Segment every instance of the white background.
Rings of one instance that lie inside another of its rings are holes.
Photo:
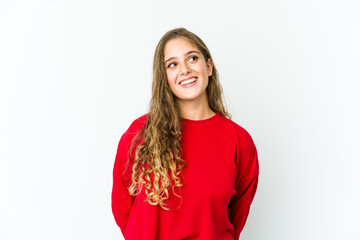
[[[147,111],[151,93],[152,59],[156,44],[165,32],[176,27],[184,27],[200,36],[209,48],[219,72],[227,104],[234,121],[245,128],[252,136],[258,149],[260,165],[260,183],[241,239],[248,240],[271,240],[360,239],[360,162],[360,96],[360,2],[355,0],[341,0],[165,1],[128,1],[110,0],[16,1],[2,0],[0,4],[0,80],[0,240],[123,239],[112,215],[111,206],[112,168],[119,139],[133,120]]]

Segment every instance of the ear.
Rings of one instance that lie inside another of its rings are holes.
[[[207,62],[207,66],[208,74],[209,77],[212,76],[213,64],[212,60],[210,57]]]

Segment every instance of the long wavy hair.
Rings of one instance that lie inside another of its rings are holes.
[[[180,187],[183,185],[179,176],[186,163],[181,157],[181,149],[180,142],[182,134],[182,128],[180,110],[177,104],[175,95],[171,91],[167,78],[166,70],[164,62],[164,49],[167,42],[172,39],[179,37],[185,37],[193,43],[203,55],[206,62],[210,57],[212,61],[210,52],[204,43],[198,36],[184,28],[177,28],[167,32],[161,39],[158,44],[155,51],[153,61],[153,71],[152,96],[147,117],[146,123],[134,138],[129,151],[129,164],[134,147],[135,149],[135,157],[131,164],[132,168],[131,186],[128,189],[130,194],[134,196],[138,194],[144,186],[147,197],[146,200],[150,205],[160,205],[163,209],[168,210],[165,202],[169,197],[168,189],[171,185],[174,194],[179,197],[174,191],[174,187]],[[209,78],[207,89],[206,89],[209,107],[214,111],[225,117],[231,119],[231,115],[227,111],[224,106],[222,96],[222,88],[219,82],[218,73],[215,66],[213,66],[212,74]],[[154,173],[153,181],[149,176]],[[171,177],[175,183],[171,184]]]

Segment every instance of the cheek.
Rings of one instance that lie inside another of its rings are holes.
[[[170,86],[175,84],[176,82],[176,74],[173,72],[167,72],[167,78],[170,85]]]
[[[176,86],[175,82],[168,78],[168,83],[171,91],[176,97],[176,94],[177,90],[175,84]]]
[[[173,78],[171,74],[167,73],[167,80],[171,90],[173,91],[174,86],[175,84]]]
[[[206,65],[204,63],[200,63],[200,64],[195,65],[193,69],[195,71],[202,74],[206,74],[207,75],[208,73]]]

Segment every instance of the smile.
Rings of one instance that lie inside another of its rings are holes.
[[[183,86],[194,82],[198,79],[195,77],[187,80],[185,80],[179,83],[181,84],[179,85]]]

